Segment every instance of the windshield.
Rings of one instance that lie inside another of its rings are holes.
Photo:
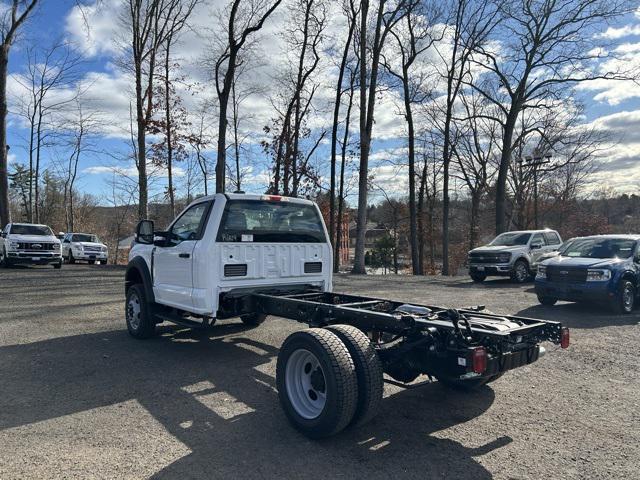
[[[628,258],[632,255],[635,243],[635,240],[629,239],[603,238],[588,238],[573,241],[568,247],[561,252],[561,256],[587,258]]]
[[[46,226],[36,225],[15,225],[15,224],[11,226],[11,234],[23,235],[46,236],[52,236],[53,234],[50,228]]]
[[[507,246],[526,245],[528,242],[531,235],[530,233],[503,233],[494,239],[489,245],[494,246]]]
[[[99,239],[96,235],[86,234],[73,234],[71,242],[86,242],[99,243]]]
[[[326,242],[325,233],[321,219],[315,206],[289,202],[275,201],[230,200],[227,204],[218,235],[218,242],[278,242],[319,243]]]

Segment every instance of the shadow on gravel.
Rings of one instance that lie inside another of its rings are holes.
[[[634,325],[640,323],[640,310],[635,310],[632,314],[626,315],[616,315],[610,312],[607,307],[599,304],[579,303],[566,303],[562,302],[552,306],[535,305],[524,309],[514,314],[516,316],[536,318],[547,320],[561,321],[563,325],[571,328],[584,329],[598,328],[615,326]]]
[[[438,477],[483,479],[491,476],[475,458],[511,442],[510,437],[500,437],[478,448],[468,448],[455,441],[439,438],[433,433],[471,420],[485,412],[494,402],[494,392],[489,386],[469,394],[450,392],[435,384],[400,391],[385,399],[380,415],[369,424],[319,442],[308,440],[291,428],[280,408],[273,378],[266,369],[275,359],[278,349],[243,336],[244,326],[228,322],[215,327],[205,335],[166,327],[157,338],[145,341],[134,341],[124,330],[60,338],[30,344],[0,347],[0,375],[3,393],[0,397],[0,431],[135,399],[174,437],[192,452],[157,472],[156,478],[252,478],[351,477],[388,478],[392,476],[427,478]],[[123,459],[123,466],[138,455],[144,455],[144,432],[131,432],[131,436],[141,442],[140,451],[134,452],[131,459]]]

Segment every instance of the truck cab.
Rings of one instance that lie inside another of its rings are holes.
[[[135,283],[143,283],[146,295],[156,304],[172,309],[173,313],[193,315],[210,320],[250,314],[250,306],[242,304],[247,291],[287,291],[315,289],[329,292],[332,287],[332,252],[325,226],[318,207],[312,201],[271,195],[217,194],[201,198],[193,202],[163,231],[156,231],[152,221],[143,221],[138,226],[135,243],[130,252],[127,273],[127,289]]]

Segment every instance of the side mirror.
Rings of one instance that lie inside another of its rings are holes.
[[[0,237],[5,238],[6,238],[7,235],[6,232],[0,232]]]
[[[533,243],[535,244],[531,244],[530,248],[533,250],[542,248],[542,244],[538,243]]]
[[[150,220],[141,220],[138,224],[136,228],[135,241],[137,243],[150,245],[154,243],[154,222]]]
[[[155,232],[154,235],[154,240],[153,242],[154,246],[164,247],[168,246],[169,232],[164,232],[160,231],[162,232]]]

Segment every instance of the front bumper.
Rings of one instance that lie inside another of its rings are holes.
[[[106,261],[108,257],[108,252],[78,252],[72,251],[73,256],[75,260],[87,261],[92,260],[102,261]]]
[[[552,298],[560,300],[580,302],[583,301],[593,301],[600,302],[609,300],[615,296],[615,290],[611,281],[605,281],[583,282],[578,283],[549,281],[545,279],[536,278],[535,283],[535,291],[538,296]]]
[[[31,252],[9,251],[7,254],[7,258],[11,263],[18,264],[53,264],[62,262],[62,255],[58,252]]]
[[[488,275],[497,276],[509,276],[511,272],[512,268],[511,263],[490,264],[480,264],[471,263],[469,266],[469,273],[480,273]]]

